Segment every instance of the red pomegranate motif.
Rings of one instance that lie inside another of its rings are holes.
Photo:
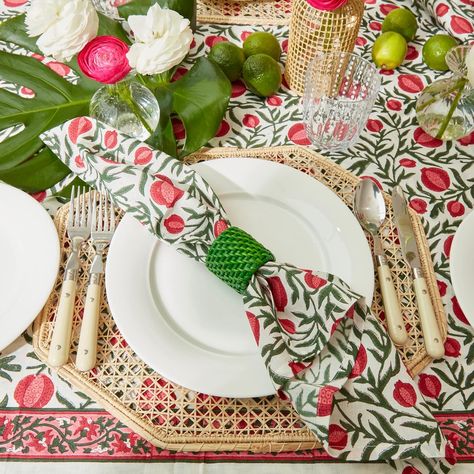
[[[185,226],[184,220],[179,216],[175,214],[173,214],[166,219],[165,219],[163,223],[167,231],[171,234],[178,234],[182,232]]]
[[[389,99],[386,104],[388,109],[395,111],[400,111],[402,108],[402,104],[399,100],[393,99]]]
[[[57,74],[63,77],[69,74],[71,71],[70,67],[62,63],[53,61],[48,63],[45,65]]]
[[[361,345],[358,352],[351,372],[349,376],[349,379],[353,379],[361,375],[364,371],[367,365],[367,353],[365,347]]]
[[[278,321],[283,330],[289,334],[293,334],[297,331],[296,330],[294,322],[288,319],[278,318]]]
[[[260,326],[257,317],[252,313],[247,311],[246,314],[248,320],[257,346],[259,345],[260,335]]]
[[[205,42],[206,45],[210,48],[216,44],[220,42],[228,41],[228,39],[224,37],[211,35],[211,36],[206,37]]]
[[[427,204],[423,199],[417,198],[412,198],[409,203],[410,207],[414,210],[419,214],[424,214],[427,210]]]
[[[293,375],[295,376],[302,371],[308,368],[311,364],[312,363],[305,364],[301,362],[296,362],[292,361],[288,363],[289,366],[292,371]]]
[[[454,296],[451,300],[452,305],[454,314],[460,321],[469,326],[469,322],[460,306],[458,301],[456,297]]]
[[[427,167],[421,169],[421,181],[426,187],[432,191],[438,192],[442,192],[448,190],[451,184],[450,178],[446,170],[440,168],[432,167]]]
[[[306,133],[304,125],[301,123],[297,123],[290,127],[288,133],[288,137],[290,141],[298,145],[310,145],[311,143]]]
[[[166,206],[168,208],[172,208],[176,203],[184,194],[182,190],[174,186],[170,179],[164,176],[157,175],[160,179],[152,183],[150,189],[150,193],[152,200],[156,202],[157,204]]]
[[[440,17],[444,16],[449,10],[449,6],[445,4],[442,3],[437,5],[435,11],[437,16]]]
[[[398,84],[400,88],[406,92],[415,94],[420,92],[424,88],[423,83],[420,77],[412,74],[400,74],[398,77]]]
[[[329,424],[329,446],[333,449],[337,450],[341,450],[345,448],[347,444],[348,440],[348,434],[346,430],[340,426],[336,424]]]
[[[449,213],[452,217],[458,217],[463,215],[465,211],[465,208],[463,204],[458,201],[454,200],[447,203],[447,209]]]
[[[419,470],[412,466],[408,466],[403,469],[402,474],[421,474]]]
[[[434,375],[420,374],[418,384],[418,386],[422,394],[427,397],[434,398],[438,397],[441,391],[441,383],[439,379]]]
[[[445,355],[449,357],[459,357],[461,353],[460,349],[461,349],[460,343],[456,339],[449,337],[448,337],[445,342],[444,347],[445,351]]]
[[[380,6],[380,10],[383,15],[387,15],[389,13],[393,10],[398,8],[398,6],[397,5],[387,4],[383,4],[381,5]]]
[[[443,245],[443,249],[446,256],[447,257],[449,258],[453,239],[454,237],[452,234],[445,239],[445,241]]]
[[[275,276],[276,277],[270,277],[267,279],[272,295],[276,310],[279,312],[283,312],[288,302],[286,291],[279,277]]]
[[[412,159],[406,158],[402,158],[399,162],[401,166],[408,168],[411,168],[416,167],[416,161]]]
[[[144,165],[148,164],[152,160],[153,154],[152,150],[149,147],[145,146],[141,146],[135,151],[134,156],[134,164],[137,165]]]
[[[439,292],[442,297],[446,295],[447,288],[447,284],[444,282],[437,280],[437,284]]]
[[[84,117],[79,117],[74,119],[69,123],[68,128],[68,136],[72,143],[76,144],[79,136],[86,133],[92,129],[92,122],[88,119]]]
[[[258,117],[254,115],[250,114],[245,114],[242,121],[243,125],[249,128],[255,128],[259,125],[260,121]]]
[[[427,133],[420,127],[415,129],[413,136],[415,140],[419,145],[430,148],[435,148],[444,144],[440,139],[433,137]]]
[[[374,133],[378,133],[384,128],[383,124],[380,120],[376,119],[369,119],[367,122],[366,126],[368,130]]]
[[[184,139],[186,135],[186,131],[183,122],[177,118],[174,117],[172,120],[172,124],[173,132],[174,135],[177,140],[182,140]]]
[[[283,102],[281,98],[275,95],[272,96],[267,98],[266,102],[269,105],[277,107],[282,105],[282,101]]]
[[[114,131],[107,131],[104,136],[104,144],[107,149],[112,149],[116,147],[117,145],[118,140],[117,135],[117,131],[113,130]]]
[[[85,165],[83,159],[80,155],[77,155],[74,160],[75,164],[77,168],[81,168],[81,169],[85,168]]]
[[[43,374],[38,375],[29,375],[20,380],[17,385],[14,392],[14,397],[20,407],[31,408],[43,408],[51,399],[54,392],[54,386],[50,378]]]
[[[304,279],[307,286],[313,289],[318,289],[326,285],[327,281],[327,280],[323,279],[309,271],[305,273]]]
[[[452,15],[450,23],[450,25],[453,31],[458,34],[469,34],[473,32],[474,28],[472,23],[466,19],[457,15]]]
[[[231,97],[234,98],[238,97],[244,94],[247,90],[245,85],[242,81],[238,80],[232,83],[232,88]]]
[[[230,130],[230,126],[228,122],[226,120],[222,120],[222,121],[217,132],[215,136],[218,137],[222,137],[228,134]]]
[[[333,407],[333,400],[335,393],[339,391],[339,388],[329,385],[328,385],[321,388],[318,397],[316,415],[319,416],[327,416],[331,415]]]
[[[217,221],[214,226],[214,233],[215,237],[217,237],[228,228],[228,224],[226,220],[222,219],[221,219]]]
[[[410,383],[406,383],[399,380],[395,384],[393,392],[393,397],[401,406],[406,407],[412,407],[416,404],[417,400],[416,392],[414,387]]]

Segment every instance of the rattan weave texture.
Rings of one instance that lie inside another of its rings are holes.
[[[199,394],[179,386],[161,377],[136,356],[116,327],[110,313],[104,293],[102,302],[99,332],[98,366],[88,373],[79,373],[72,362],[60,369],[59,373],[76,387],[89,395],[122,421],[152,443],[166,449],[184,451],[233,451],[278,452],[313,448],[319,446],[318,442],[303,424],[290,406],[276,397],[253,399],[231,399]],[[241,157],[266,159],[286,164],[307,173],[330,188],[350,207],[352,202],[352,193],[359,178],[307,148],[287,147],[248,149],[217,148],[195,154],[188,158],[189,163],[218,158]],[[399,354],[413,375],[423,369],[431,360],[425,353],[413,291],[410,270],[402,259],[393,222],[393,212],[389,196],[385,195],[389,218],[382,229],[383,244],[389,260],[409,332],[410,342]],[[55,287],[44,309],[35,322],[33,343],[37,355],[46,362],[69,243],[66,235],[67,205],[61,208],[55,219],[62,246],[61,267]],[[446,320],[420,218],[412,212],[412,220],[415,227],[425,275],[443,337],[446,338]],[[92,259],[92,249],[89,244],[81,262],[82,272],[79,280],[78,299],[74,315],[73,354],[76,349],[83,310],[82,299],[87,283],[87,271]],[[383,313],[380,290],[377,285],[372,309],[380,318]]]

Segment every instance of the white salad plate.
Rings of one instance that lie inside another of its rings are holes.
[[[107,258],[106,289],[112,314],[120,331],[134,351],[151,367],[166,378],[187,388],[212,395],[243,398],[269,395],[275,392],[255,343],[243,309],[242,297],[198,263],[158,240],[131,216],[125,216],[116,230]],[[274,253],[277,261],[290,263],[304,268],[331,272],[345,280],[370,303],[373,295],[374,281],[372,258],[366,238],[355,217],[337,195],[313,178],[288,166],[258,159],[231,158],[214,160],[192,165],[194,169],[204,177],[219,197],[232,224],[247,231]]]
[[[39,313],[46,301],[53,287],[59,267],[59,240],[53,221],[41,205],[29,195],[4,183],[0,183],[0,344],[1,351],[17,338],[29,325]]]
[[[454,291],[460,306],[469,322],[474,328],[474,212],[471,212],[463,221],[456,232],[453,240],[450,255],[450,267],[451,279]]]

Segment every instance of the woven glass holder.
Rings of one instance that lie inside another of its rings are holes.
[[[310,63],[318,52],[343,51],[352,52],[358,33],[364,9],[364,0],[350,0],[337,10],[331,11],[318,10],[305,0],[294,0],[292,6],[287,60],[285,70],[285,78],[290,88],[299,95],[303,95],[305,84],[305,77]]]

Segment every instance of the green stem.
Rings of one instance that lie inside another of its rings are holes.
[[[137,105],[133,99],[130,92],[128,81],[123,82],[125,83],[118,83],[113,86],[119,97],[120,97],[128,104],[135,115],[151,136],[154,131],[143,117]]]
[[[462,77],[457,83],[459,89],[449,110],[448,113],[444,119],[438,132],[436,136],[437,139],[441,139],[444,134],[458,104],[460,100],[466,84],[468,79]]]

